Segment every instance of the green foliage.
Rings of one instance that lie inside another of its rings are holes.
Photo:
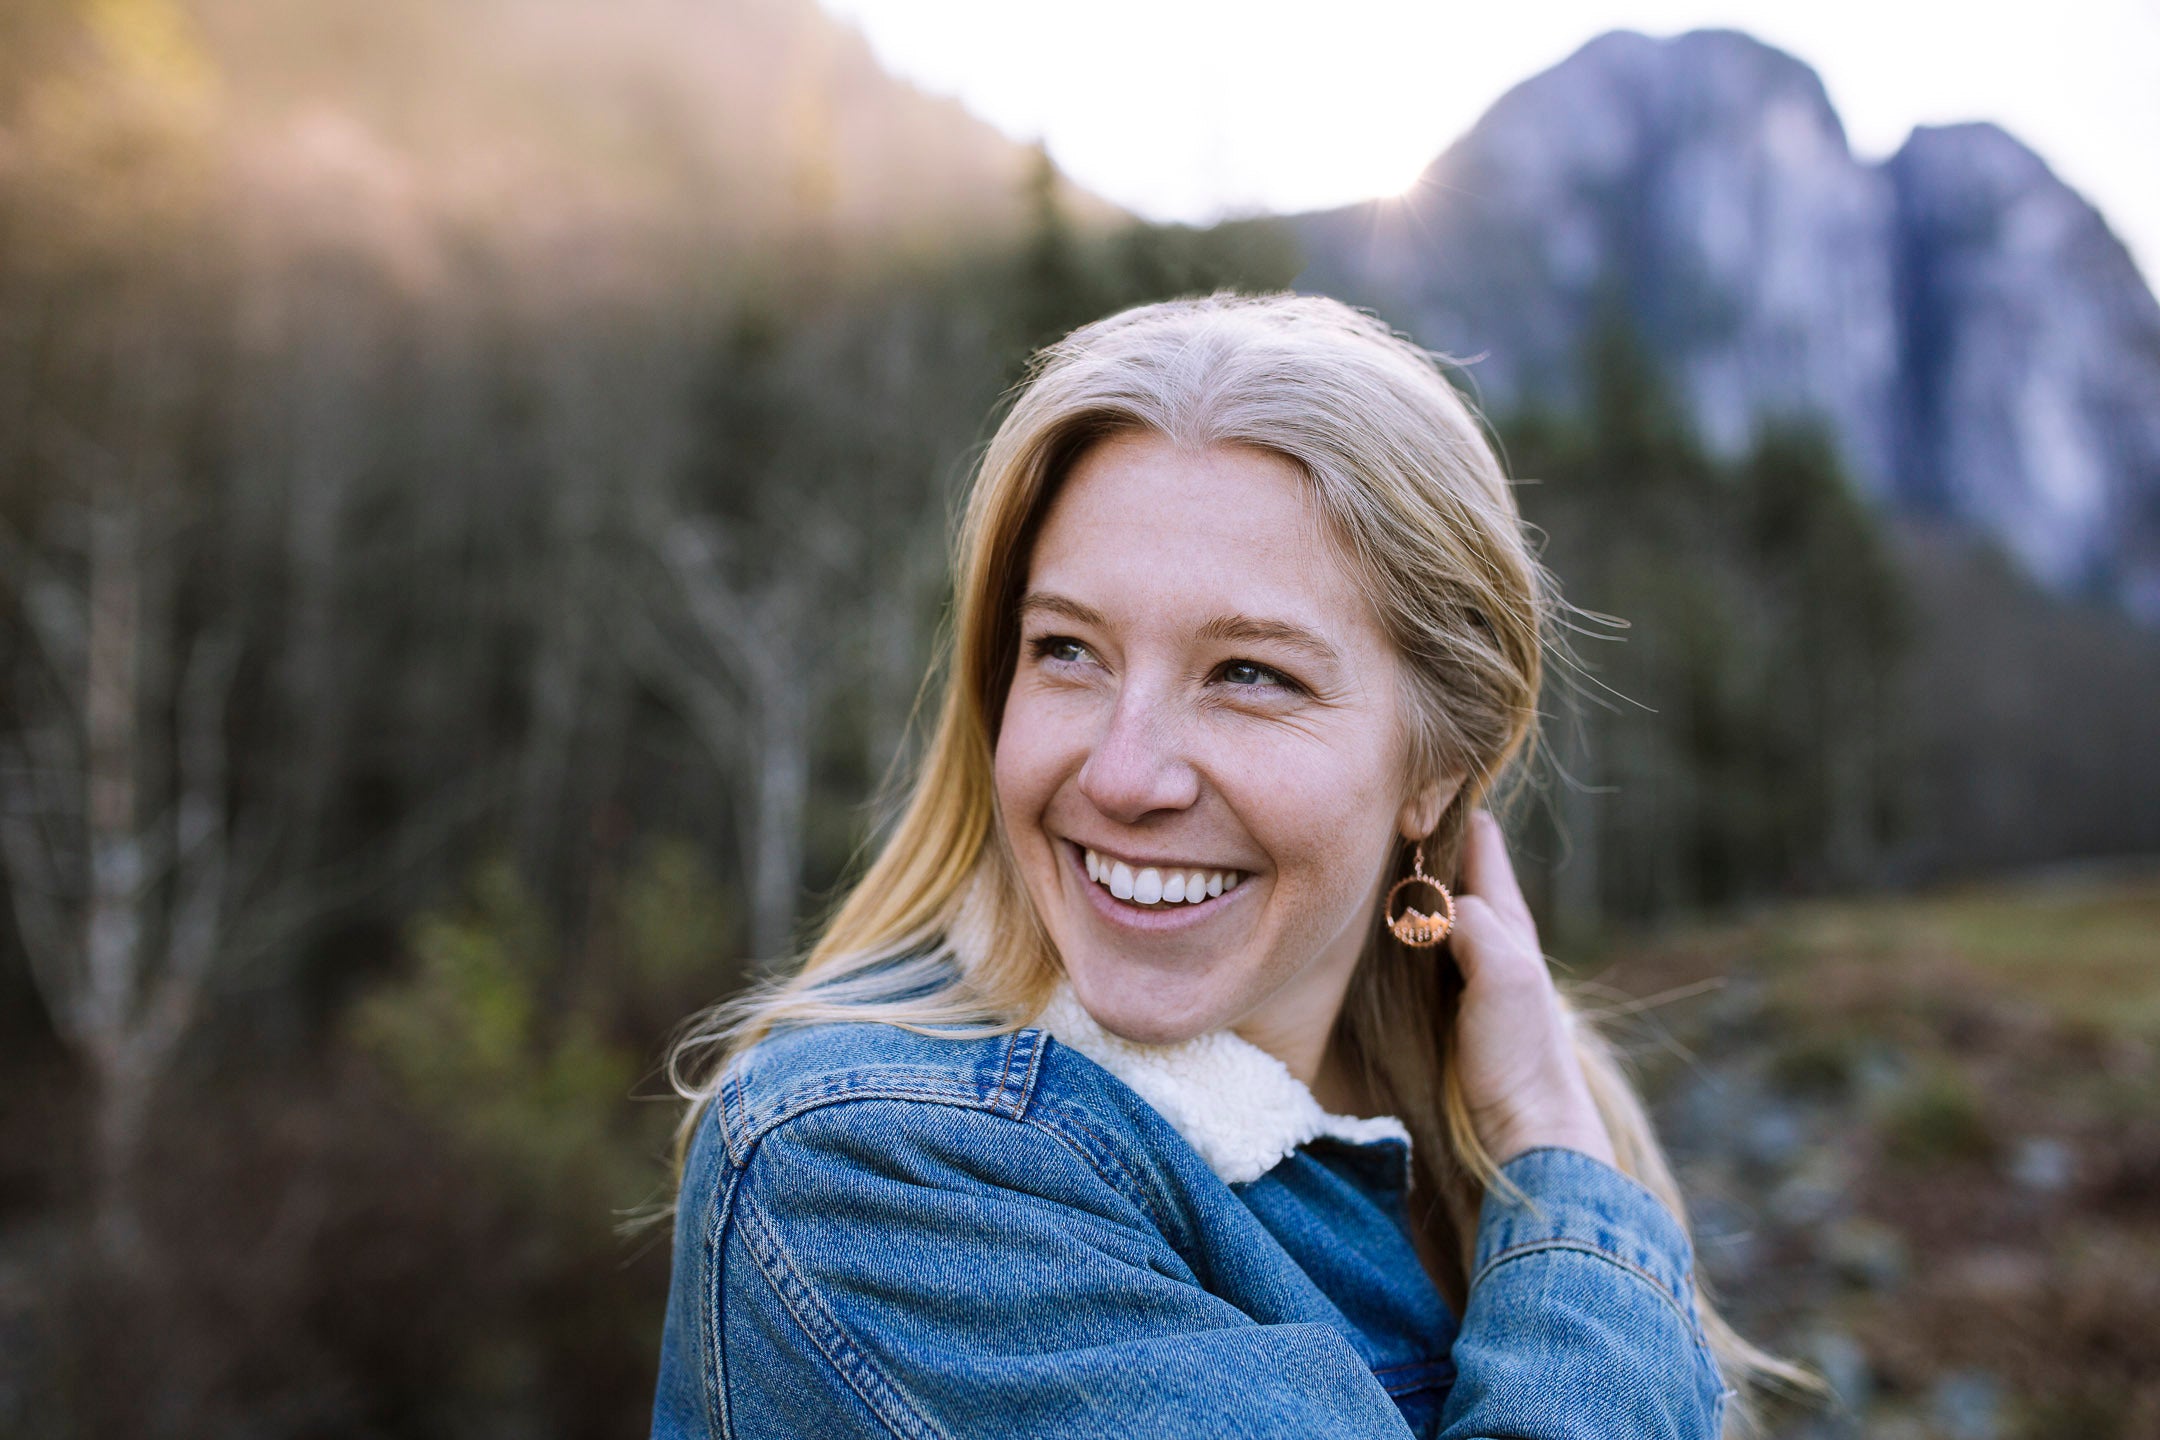
[[[627,1050],[610,1043],[587,1012],[553,1013],[546,1000],[560,963],[541,911],[505,860],[492,859],[480,865],[467,900],[453,910],[423,915],[410,929],[415,971],[360,1001],[351,1019],[354,1040],[399,1082],[410,1103],[516,1181],[542,1193],[562,1184],[614,1179],[624,1107],[636,1064]]]
[[[1904,757],[1893,697],[1908,643],[1906,603],[1878,520],[1846,478],[1828,437],[1798,422],[1766,425],[1747,454],[1721,462],[1698,443],[1651,355],[1612,308],[1586,343],[1584,401],[1576,413],[1536,408],[1502,420],[1497,430],[1527,518],[1550,537],[1542,557],[1587,615],[1567,635],[1578,662],[1553,667],[1567,724],[1551,727],[1562,769],[1582,789],[1562,799],[1573,810],[1531,848],[1549,855],[1584,851],[1595,893],[1575,895],[1560,927],[1583,930],[1606,918],[1646,921],[1678,909],[1727,903],[1768,892],[1852,882],[1870,874],[1903,815]]]
[[[527,1195],[566,1202],[589,1222],[602,1218],[605,1206],[639,1199],[654,1185],[672,1114],[665,1106],[634,1106],[630,1094],[644,1067],[655,1017],[678,1018],[712,985],[735,936],[735,912],[692,843],[664,835],[645,844],[594,922],[597,961],[573,970],[543,908],[505,858],[490,858],[477,867],[460,902],[422,915],[410,927],[411,972],[361,999],[350,1018],[352,1040],[396,1081],[409,1104]]]
[[[1921,1165],[1983,1161],[1993,1157],[1998,1145],[1973,1084],[1946,1061],[1931,1068],[1887,1106],[1880,1131],[1889,1154],[1906,1164]]]
[[[1858,1040],[1848,1030],[1804,1033],[1777,1049],[1770,1060],[1769,1075],[1773,1083],[1786,1093],[1828,1100],[1842,1100],[1852,1091],[1858,1053]]]
[[[1040,151],[1028,190],[1034,227],[1020,259],[1010,305],[1022,352],[1050,343],[1077,326],[1129,306],[1229,288],[1248,292],[1287,289],[1304,267],[1304,257],[1289,226],[1271,219],[1236,221],[1205,227],[1136,223],[1104,235],[1084,235],[1073,226],[1057,201],[1056,171]]]
[[[649,840],[621,887],[616,903],[624,959],[638,992],[671,996],[713,984],[719,960],[732,944],[736,921],[734,904],[712,873],[699,847],[683,837],[664,835]]]

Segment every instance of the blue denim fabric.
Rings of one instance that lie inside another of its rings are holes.
[[[735,1061],[693,1140],[681,1191],[652,1435],[760,1440],[861,1437],[1103,1436],[1483,1437],[1707,1440],[1717,1435],[1727,1397],[1693,1307],[1689,1239],[1672,1214],[1639,1182],[1579,1151],[1545,1146],[1513,1157],[1504,1168],[1534,1207],[1484,1199],[1466,1313],[1453,1316],[1420,1265],[1404,1223],[1408,1154],[1401,1142],[1310,1141],[1253,1182],[1227,1185],[1147,1102],[1093,1061],[1035,1028],[979,1042],[938,1039],[879,1024],[815,1026],[772,1035]]]

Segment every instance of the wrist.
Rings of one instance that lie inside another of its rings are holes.
[[[1486,1147],[1497,1166],[1504,1166],[1518,1156],[1532,1149],[1552,1147],[1575,1151],[1617,1168],[1617,1156],[1608,1134],[1601,1122],[1593,1126],[1576,1123],[1525,1128],[1510,1132]]]

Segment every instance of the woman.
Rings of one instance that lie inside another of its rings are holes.
[[[942,710],[904,813],[797,973],[717,1013],[674,1057],[689,1113],[654,1434],[665,1436],[1715,1436],[1740,1418],[1739,1383],[1807,1375],[1746,1344],[1717,1318],[1695,1275],[1682,1202],[1642,1109],[1606,1044],[1553,985],[1486,799],[1528,756],[1553,600],[1491,448],[1429,355],[1336,301],[1283,295],[1146,305],[1085,327],[1041,355],[978,471],[957,550],[957,624]]]

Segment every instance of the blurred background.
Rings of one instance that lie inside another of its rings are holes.
[[[1119,306],[1228,285],[1335,293],[1449,352],[1501,443],[1577,625],[1545,706],[1549,754],[1511,830],[1548,948],[1633,1056],[1694,1203],[1703,1271],[1743,1332],[1830,1375],[1839,1407],[1778,1417],[1780,1436],[2160,1436],[2160,581],[2160,191],[2160,13],[2134,3],[2055,6],[2045,36],[1953,6],[1811,11],[1566,4],[1514,21],[1437,6],[1045,6],[792,0],[3,0],[0,27],[0,1434],[602,1437],[645,1433],[667,1280],[666,1234],[616,1228],[664,1194],[672,1106],[655,1071],[669,1028],[789,950],[874,835],[944,608],[953,503],[1029,348]]]

